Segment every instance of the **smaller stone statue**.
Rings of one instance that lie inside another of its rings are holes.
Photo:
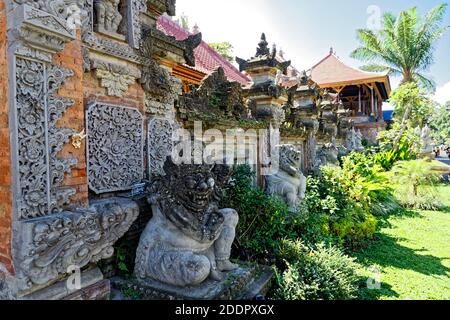
[[[354,128],[348,132],[345,143],[345,148],[349,151],[362,151],[365,149],[364,148],[362,144],[362,134],[360,130],[356,131]]]
[[[421,154],[431,154],[433,151],[432,141],[431,136],[431,131],[427,124],[421,131],[420,135],[421,139]]]
[[[300,170],[301,156],[301,152],[296,149],[293,145],[282,145],[278,147],[279,153],[279,171],[275,174],[270,176],[266,176],[266,190],[268,194],[275,195],[279,195],[289,207],[290,211],[297,212],[298,206],[305,197],[306,185],[306,178]]]
[[[122,39],[126,38],[122,35],[118,34],[118,30],[121,22],[123,18],[119,11],[120,0],[95,0],[94,4],[95,4],[96,15],[97,19],[97,23],[96,27],[98,32],[105,33],[109,35],[118,38]]]
[[[314,166],[316,171],[320,169],[320,167],[328,165],[338,165],[339,163],[338,157],[339,155],[339,150],[334,143],[328,143],[323,146],[319,149],[317,153],[315,162],[315,166]]]

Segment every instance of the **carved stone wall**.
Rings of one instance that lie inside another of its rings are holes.
[[[124,107],[99,103],[94,103],[88,107],[86,116],[87,122],[87,144],[88,172],[89,186],[94,192],[99,193],[128,190],[142,181],[144,169],[143,162],[143,116],[138,110]]]
[[[24,293],[34,287],[34,289],[44,286],[58,279],[67,272],[69,266],[73,266],[81,268],[90,263],[96,262],[111,257],[114,251],[112,246],[129,228],[136,219],[139,213],[139,207],[131,200],[115,198],[100,201],[92,204],[88,210],[65,212],[47,219],[26,222],[23,226],[22,235],[23,242],[21,248],[24,259],[18,274],[19,282],[19,289]]]

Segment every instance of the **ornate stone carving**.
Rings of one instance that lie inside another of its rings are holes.
[[[433,146],[432,144],[431,131],[427,124],[421,131],[419,128],[420,134],[420,138],[421,148],[420,153],[423,154],[431,154],[433,151]]]
[[[175,16],[176,14],[176,0],[165,0],[166,2],[166,11],[169,16]]]
[[[175,286],[182,287],[200,285],[209,277],[216,280],[221,280],[221,271],[230,271],[236,269],[237,265],[232,264],[229,260],[231,251],[231,246],[235,236],[235,229],[238,222],[238,216],[235,210],[229,209],[218,209],[218,203],[221,197],[221,189],[228,180],[231,173],[231,168],[224,165],[175,165],[169,156],[164,166],[166,176],[155,179],[149,188],[150,196],[148,200],[152,205],[154,215],[142,235],[137,252],[135,275],[142,281],[148,279]]]
[[[118,34],[118,30],[123,18],[120,13],[119,8],[120,0],[94,0],[94,4],[96,17],[96,21],[95,28],[97,32],[102,33],[121,40],[125,40],[125,36]]]
[[[191,35],[186,39],[182,41],[183,47],[185,48],[184,55],[185,60],[187,65],[195,67],[195,62],[194,49],[195,49],[201,44],[202,40],[202,34],[200,33],[196,33],[198,34]]]
[[[142,38],[142,25],[140,17],[141,12],[147,12],[147,0],[129,0],[128,7],[128,32],[129,42],[131,46],[137,49],[140,47]]]
[[[169,120],[165,119],[159,119],[155,118],[149,120],[148,127],[148,157],[150,178],[158,176],[164,176],[164,164],[168,156],[171,156],[173,147],[173,125]]]
[[[349,151],[362,151],[365,149],[364,148],[362,144],[362,135],[360,130],[356,131],[353,127],[348,133],[346,139],[344,147]]]
[[[182,93],[182,85],[181,80],[172,76],[167,70],[160,66],[154,61],[149,61],[151,62],[142,68],[142,76],[140,82],[146,94],[145,104],[146,106],[146,112],[156,116],[169,118],[174,112],[174,103]]]
[[[137,204],[130,200],[119,198],[113,198],[94,203],[88,210],[67,212],[43,219],[30,221],[23,224],[22,235],[22,247],[24,259],[20,265],[17,274],[21,291],[26,291],[37,287],[46,285],[67,273],[69,265],[81,268],[91,263],[111,257],[114,251],[113,244],[128,230],[139,214],[139,208]]]
[[[93,59],[91,62],[91,68],[95,70],[95,74],[98,79],[100,79],[101,86],[107,89],[107,94],[111,96],[122,97],[126,91],[128,91],[129,86],[135,83],[141,76],[140,70],[132,66],[112,63],[97,59]]]
[[[141,65],[150,63],[151,59],[145,56],[143,56],[136,50],[126,44],[122,44],[112,40],[99,36],[91,32],[87,32],[82,35],[83,44],[93,51],[99,52],[108,55],[114,56],[123,60]]]
[[[338,158],[339,154],[339,150],[334,143],[327,143],[321,147],[317,153],[315,165],[315,171],[319,170],[321,166],[330,165],[338,165],[339,163]]]
[[[270,176],[266,176],[266,191],[270,194],[279,195],[289,207],[292,212],[295,212],[298,208],[298,206],[305,196],[306,186],[306,178],[300,170],[302,153],[292,145],[282,145],[277,148],[279,153],[279,171],[275,174]]]
[[[71,71],[58,67],[18,58],[16,62],[16,95],[18,142],[19,179],[20,189],[19,216],[24,219],[42,216],[61,211],[63,206],[68,204],[69,198],[74,194],[74,190],[70,188],[59,188],[65,176],[77,162],[73,159],[58,159],[57,155],[74,131],[73,129],[59,128],[55,125],[67,108],[73,104],[72,100],[62,98],[54,95],[66,78],[73,75]]]
[[[89,186],[94,192],[99,193],[128,190],[143,180],[143,116],[137,109],[130,108],[99,103],[94,103],[88,107],[86,118],[87,124],[87,144],[88,174]]]
[[[241,86],[237,83],[233,83],[228,81],[222,68],[218,68],[216,71],[203,80],[202,84],[198,89],[192,88],[191,92],[183,94],[180,98],[178,105],[178,110],[182,119],[191,121],[194,120],[215,121],[227,119],[236,120],[247,118],[248,112],[243,96]]]

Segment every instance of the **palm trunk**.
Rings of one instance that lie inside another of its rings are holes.
[[[401,123],[401,129],[398,135],[394,140],[393,147],[396,151],[397,149],[398,151],[399,143],[403,135],[406,130],[407,120],[408,122],[412,109],[413,108],[410,105],[406,106],[405,112]],[[403,76],[403,78],[401,84],[405,84],[413,81],[411,74],[412,73],[408,71],[404,71]]]

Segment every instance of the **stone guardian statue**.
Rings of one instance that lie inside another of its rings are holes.
[[[296,149],[293,145],[282,145],[278,147],[279,153],[279,171],[275,174],[270,176],[266,176],[266,190],[268,194],[280,196],[289,207],[290,211],[296,212],[300,203],[304,199],[306,190],[306,178],[300,170],[301,158],[301,152]]]
[[[230,262],[231,247],[235,237],[235,230],[239,219],[236,211],[232,209],[219,209],[218,204],[222,195],[222,188],[230,178],[232,171],[231,167],[224,165],[195,165],[175,164],[169,156],[164,165],[165,176],[156,178],[150,186],[148,202],[152,205],[153,217],[142,234],[137,252],[135,271],[136,277],[140,280],[150,279],[165,284],[181,287],[188,287],[200,285],[209,278],[218,281],[223,279],[222,272],[235,270],[239,266]]]

